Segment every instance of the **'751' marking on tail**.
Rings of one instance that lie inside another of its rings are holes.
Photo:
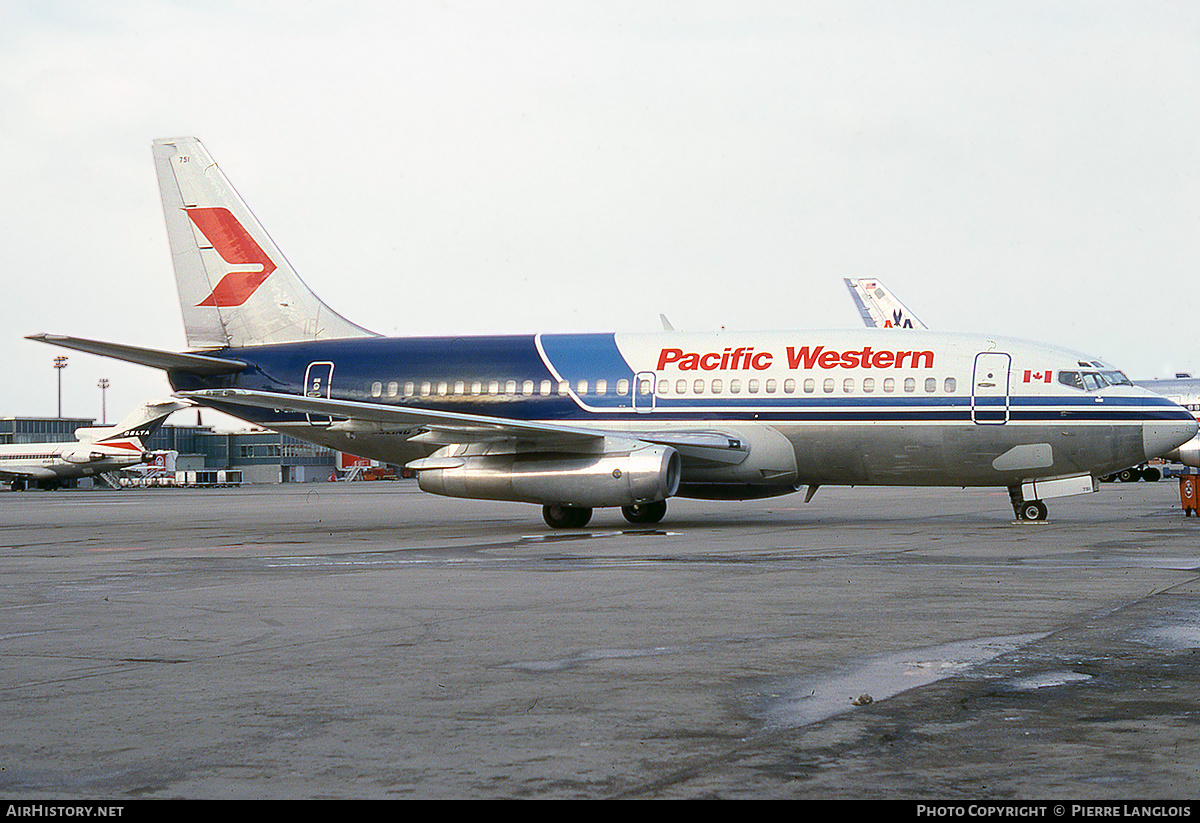
[[[231,271],[225,274],[207,298],[196,305],[216,307],[235,307],[244,304],[275,269],[276,265],[228,209],[221,207],[198,207],[184,209],[193,222],[227,263],[239,265],[251,264],[261,266],[259,271]]]

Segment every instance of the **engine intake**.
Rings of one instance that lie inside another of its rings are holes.
[[[418,485],[423,491],[453,497],[589,507],[616,507],[663,500],[677,493],[680,477],[680,457],[673,448],[659,445],[642,445],[620,450],[609,450],[596,454],[537,452],[516,452],[437,457],[409,464],[418,471]]]

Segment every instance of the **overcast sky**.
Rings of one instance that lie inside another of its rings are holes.
[[[1030,337],[1105,357],[1138,379],[1200,370],[1200,4],[1193,2],[680,2],[552,1],[210,2],[0,0],[0,256],[4,283],[0,416],[56,414],[54,356],[67,352],[62,408],[66,416],[100,417],[99,378],[107,377],[109,421],[169,389],[162,373],[23,340],[43,330],[173,350],[185,345],[150,149],[155,137],[199,136],[312,289],[345,317],[387,335],[658,329],[661,311],[680,329],[854,327],[860,323],[841,278],[880,277],[930,326]]]

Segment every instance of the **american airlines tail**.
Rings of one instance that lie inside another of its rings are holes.
[[[188,344],[193,350],[372,336],[372,332],[352,323],[323,303],[302,281],[198,139],[187,137],[154,140],[153,151]]]
[[[859,279],[844,279],[846,284],[864,322],[867,327],[888,328],[904,328],[927,329],[928,327],[922,322],[893,294],[879,280]]]

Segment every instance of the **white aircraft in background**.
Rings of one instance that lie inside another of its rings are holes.
[[[57,488],[64,480],[95,476],[147,462],[153,457],[146,449],[145,441],[156,432],[169,415],[189,404],[167,401],[143,404],[118,424],[108,427],[82,427],[75,431],[77,440],[68,442],[16,444],[0,444],[0,480],[11,482],[13,490],[21,490],[33,484],[39,488]]]
[[[198,139],[155,140],[153,149],[189,352],[165,351],[59,335],[35,334],[31,339],[162,369],[181,396],[300,439],[416,471],[420,489],[440,495],[538,504],[552,528],[581,528],[597,507],[619,507],[631,523],[655,523],[664,517],[670,496],[752,500],[827,485],[999,486],[1007,489],[1020,519],[1045,519],[1045,498],[1095,491],[1095,476],[1133,465],[1191,439],[1197,421],[1167,399],[1115,378],[1094,394],[1040,376],[1079,371],[1080,354],[1041,344],[987,335],[913,331],[902,339],[884,330],[735,331],[413,337],[382,337],[337,314],[308,289]],[[454,313],[454,302],[412,309]]]
[[[866,326],[876,328],[928,329],[911,310],[882,283],[876,279],[852,279],[846,278],[845,282]],[[1200,380],[1185,373],[1177,373],[1174,378],[1143,380],[1132,380],[1133,384],[1162,395],[1191,412],[1200,420]],[[1200,436],[1161,457],[1193,467],[1200,467]],[[1127,481],[1143,478],[1156,481],[1162,474],[1153,467],[1139,466],[1125,469],[1105,478],[1114,477]],[[1098,379],[1081,372],[1080,380]]]

